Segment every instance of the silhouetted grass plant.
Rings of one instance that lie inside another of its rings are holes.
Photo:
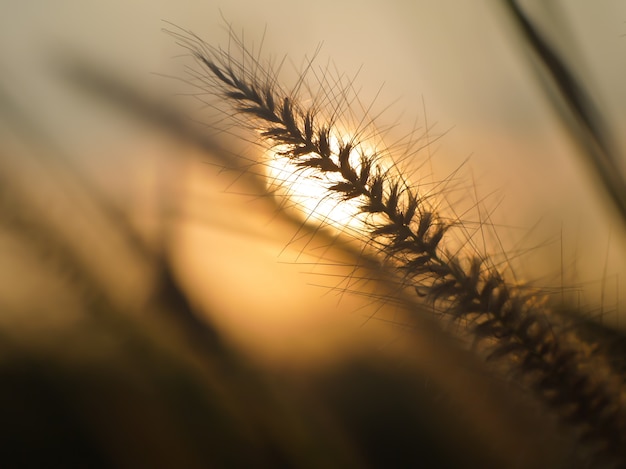
[[[361,232],[349,231],[384,259],[385,264],[398,271],[402,289],[411,288],[416,295],[438,312],[462,325],[489,361],[496,361],[506,374],[512,372],[568,425],[578,429],[582,441],[588,442],[600,460],[609,457],[625,463],[626,425],[621,379],[613,374],[603,357],[593,353],[592,347],[574,335],[565,318],[551,314],[546,302],[533,291],[510,282],[500,266],[490,260],[489,256],[474,249],[458,248],[456,239],[470,241],[463,233],[462,221],[445,218],[438,212],[434,193],[423,193],[407,181],[402,172],[376,150],[365,145],[368,136],[378,135],[372,118],[362,119],[356,129],[343,130],[338,121],[350,112],[348,100],[335,99],[343,90],[326,90],[316,99],[307,94],[306,70],[292,91],[286,91],[278,82],[278,71],[263,63],[232,32],[228,50],[211,47],[191,32],[177,28],[168,32],[191,53],[201,68],[191,70],[192,81],[201,93],[216,95],[234,111],[231,122],[253,130],[260,139],[261,146],[293,164],[302,177],[326,181],[325,191],[319,198],[332,197],[338,204],[358,201],[355,216],[364,222]],[[331,85],[316,76],[322,89]]]
[[[309,58],[294,88],[279,85],[279,66],[267,65],[232,34],[228,51],[212,48],[190,32],[178,29],[170,33],[197,59],[199,67],[188,70],[202,104],[220,109],[219,120],[197,130],[187,115],[179,113],[80,60],[62,66],[73,83],[89,89],[203,150],[213,164],[240,179],[234,191],[243,187],[277,211],[274,216],[297,231],[290,242],[294,251],[327,250],[312,261],[332,264],[334,251],[342,250],[344,262],[355,262],[326,275],[340,293],[361,295],[371,300],[363,315],[405,326],[413,317],[409,348],[373,347],[361,334],[354,350],[330,348],[334,362],[285,370],[251,360],[229,341],[207,310],[197,306],[173,263],[168,225],[152,245],[139,236],[128,213],[62,158],[51,158],[49,142],[31,152],[55,162],[44,169],[42,178],[64,197],[37,196],[32,173],[17,171],[9,162],[19,160],[4,139],[0,197],[0,227],[28,251],[32,267],[64,284],[77,301],[68,315],[83,318],[58,334],[46,329],[44,339],[31,337],[16,324],[2,323],[3,418],[9,450],[1,460],[30,461],[37,467],[50,462],[50,453],[64,454],[57,465],[69,462],[90,466],[97,462],[195,467],[215,465],[314,467],[612,467],[623,462],[624,421],[620,378],[606,363],[612,356],[596,352],[592,339],[580,340],[569,317],[552,315],[543,294],[516,281],[507,262],[515,252],[487,252],[476,239],[494,230],[487,212],[479,211],[478,221],[468,220],[455,200],[444,200],[465,183],[456,174],[430,185],[408,164],[421,145],[416,132],[388,146],[379,120],[349,78],[326,67],[318,71]],[[307,179],[318,183],[318,198],[354,208],[350,218],[297,204],[298,183]],[[147,288],[127,288],[121,275],[108,282],[101,273],[115,263],[126,271],[136,264]],[[32,303],[13,307],[20,313],[34,308],[36,318],[59,315],[59,295],[36,292],[47,308]],[[37,141],[31,124],[4,101],[0,114],[15,128],[30,129],[22,140]],[[241,204],[229,217],[229,228],[216,223],[211,230],[240,229],[251,205]],[[290,163],[297,184],[266,170],[273,158]],[[244,274],[251,273],[251,258],[234,255],[237,259],[224,258]],[[94,213],[88,217],[68,187],[77,185]],[[95,235],[87,238],[70,220],[85,218]],[[473,354],[456,349],[463,342],[490,366],[476,366]],[[236,293],[244,295],[254,287],[237,278]],[[48,221],[48,207],[58,200],[56,219]],[[243,155],[231,138],[220,138],[227,133],[242,139]],[[224,213],[220,203],[202,206],[202,210]],[[577,433],[586,444],[573,448],[571,433]],[[553,430],[553,416],[566,423],[559,433]],[[444,326],[444,332],[432,326],[431,311]],[[538,402],[553,410],[535,416]],[[536,391],[518,399],[518,387]],[[96,245],[108,255],[89,255]],[[218,261],[207,268],[220,276]],[[127,291],[131,301],[116,301]]]

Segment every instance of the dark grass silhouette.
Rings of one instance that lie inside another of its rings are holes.
[[[303,106],[298,98],[303,76],[293,92],[285,92],[276,82],[275,72],[264,67],[235,37],[230,41],[242,49],[237,55],[244,59],[236,60],[233,50],[224,51],[207,45],[191,32],[177,29],[170,32],[191,54],[204,69],[194,74],[202,91],[220,95],[260,133],[263,142],[281,157],[288,158],[306,176],[328,181],[327,192],[342,201],[359,200],[359,213],[368,229],[363,235],[365,241],[376,248],[389,265],[403,272],[404,284],[412,287],[439,311],[467,325],[476,340],[486,347],[488,360],[503,358],[529,388],[567,424],[580,427],[581,441],[592,441],[597,447],[598,458],[621,458],[626,444],[626,422],[623,409],[621,381],[602,357],[591,353],[591,348],[568,329],[564,318],[553,316],[535,295],[508,283],[495,266],[483,255],[466,255],[446,249],[446,234],[453,226],[438,215],[427,198],[423,197],[396,172],[383,166],[377,153],[364,151],[359,136],[347,139],[336,128],[335,116],[326,121],[316,104]],[[355,134],[367,134],[368,130],[356,129]],[[346,111],[334,109],[340,117]],[[335,149],[333,141],[339,142]]]
[[[276,147],[307,174],[331,180],[326,190],[333,201],[359,201],[364,232],[347,232],[367,246],[349,252],[379,288],[381,301],[372,301],[372,312],[391,302],[417,318],[405,348],[379,350],[364,339],[356,350],[338,355],[332,364],[318,367],[288,368],[262,366],[235,347],[193,302],[178,279],[165,245],[145,243],[120,208],[56,154],[45,180],[63,194],[68,181],[56,169],[70,172],[69,180],[83,185],[83,195],[120,241],[107,261],[129,268],[141,266],[149,288],[140,301],[120,301],[119,284],[104,282],[98,272],[106,266],[84,258],[86,240],[73,234],[74,220],[94,220],[78,200],[37,199],[34,178],[5,162],[20,158],[50,157],[51,144],[33,145],[38,138],[36,126],[6,104],[1,107],[11,138],[3,139],[0,207],[2,233],[24,249],[10,254],[32,270],[22,282],[33,290],[25,304],[0,304],[5,315],[41,320],[71,316],[65,325],[40,331],[17,320],[0,325],[2,446],[0,459],[4,467],[623,467],[624,420],[619,373],[613,374],[605,356],[593,352],[588,343],[605,344],[608,333],[585,329],[584,341],[572,333],[569,320],[552,315],[534,293],[509,282],[485,253],[449,249],[448,237],[459,231],[458,222],[439,216],[436,200],[413,188],[398,169],[360,144],[363,133],[345,142],[334,133],[341,108],[330,118],[280,88],[274,71],[260,67],[246,68],[231,55],[212,48],[186,31],[175,32],[199,61],[203,91],[217,92],[234,110],[236,128],[261,130],[261,145]],[[198,130],[187,119],[98,72],[82,73],[81,83],[183,139],[197,144],[219,165],[252,173],[221,137],[222,128]],[[474,351],[468,351],[449,328],[445,333],[430,320],[429,310],[443,322],[454,320],[464,337],[478,341]],[[58,290],[37,290],[36,275],[43,275],[61,285]],[[17,128],[31,153],[16,153],[10,143]],[[101,250],[111,245],[114,236],[103,229],[95,239]],[[329,234],[296,220],[296,228],[319,238]],[[60,227],[45,216],[51,203],[66,222]],[[290,217],[288,206],[278,199],[279,217]],[[350,250],[336,240],[330,248]],[[264,185],[255,186],[262,197]]]

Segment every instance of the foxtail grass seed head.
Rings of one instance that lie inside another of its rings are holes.
[[[312,219],[363,241],[365,247],[398,272],[404,288],[409,288],[442,315],[462,325],[480,352],[490,361],[499,363],[515,376],[566,423],[580,430],[581,441],[590,441],[599,457],[607,455],[626,464],[626,418],[621,380],[614,376],[603,357],[591,354],[589,347],[568,330],[562,320],[552,314],[537,294],[510,282],[501,267],[471,246],[469,237],[464,234],[461,220],[442,217],[436,196],[409,182],[381,145],[371,143],[381,136],[372,118],[357,119],[354,128],[345,129],[345,121],[351,110],[350,87],[340,90],[331,82],[314,74],[311,63],[294,88],[287,90],[279,84],[277,71],[249,52],[241,40],[232,34],[228,51],[212,47],[190,32],[177,28],[168,32],[192,54],[198,66],[191,75],[202,92],[215,95],[236,126],[248,128],[263,148],[269,190],[278,194],[284,203],[297,206],[307,220]],[[308,94],[307,72],[313,74],[323,91],[316,97]],[[459,249],[457,239],[465,239],[467,245]]]

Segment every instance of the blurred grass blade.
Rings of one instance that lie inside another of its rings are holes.
[[[554,86],[567,106],[568,116],[562,115],[563,120],[566,124],[573,138],[582,149],[601,180],[604,187],[621,216],[623,222],[626,223],[626,179],[619,166],[620,156],[615,150],[609,135],[609,131],[600,112],[587,91],[557,52],[543,37],[515,0],[508,0],[504,3],[511,14],[526,42],[533,51],[551,78]],[[551,99],[555,98],[550,89],[546,92]],[[570,119],[570,115],[574,117],[575,123]],[[555,106],[558,110],[562,106]]]

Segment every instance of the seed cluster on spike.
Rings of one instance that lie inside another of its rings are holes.
[[[470,330],[477,342],[483,341],[489,349],[488,359],[505,358],[547,405],[558,411],[564,420],[579,426],[584,437],[597,442],[602,452],[622,457],[626,443],[626,419],[620,391],[604,379],[604,361],[590,356],[573,335],[554,327],[546,310],[529,295],[507,283],[501,273],[478,255],[464,257],[445,251],[445,235],[450,228],[414,189],[388,169],[381,168],[376,153],[359,152],[359,142],[354,140],[346,142],[337,137],[337,148],[333,148],[333,125],[320,119],[314,109],[303,109],[295,98],[281,91],[273,80],[260,81],[256,74],[241,66],[224,52],[198,45],[194,36],[173,33],[183,44],[190,49],[212,79],[215,90],[232,103],[236,111],[254,120],[268,146],[278,148],[281,156],[289,159],[297,169],[334,175],[336,180],[325,189],[343,201],[359,200],[359,214],[372,217],[367,235],[370,241],[377,245],[390,264],[404,273],[404,277],[417,293],[436,305],[439,310],[470,325]],[[271,70],[261,76],[271,76]],[[355,151],[359,158],[355,165]]]

